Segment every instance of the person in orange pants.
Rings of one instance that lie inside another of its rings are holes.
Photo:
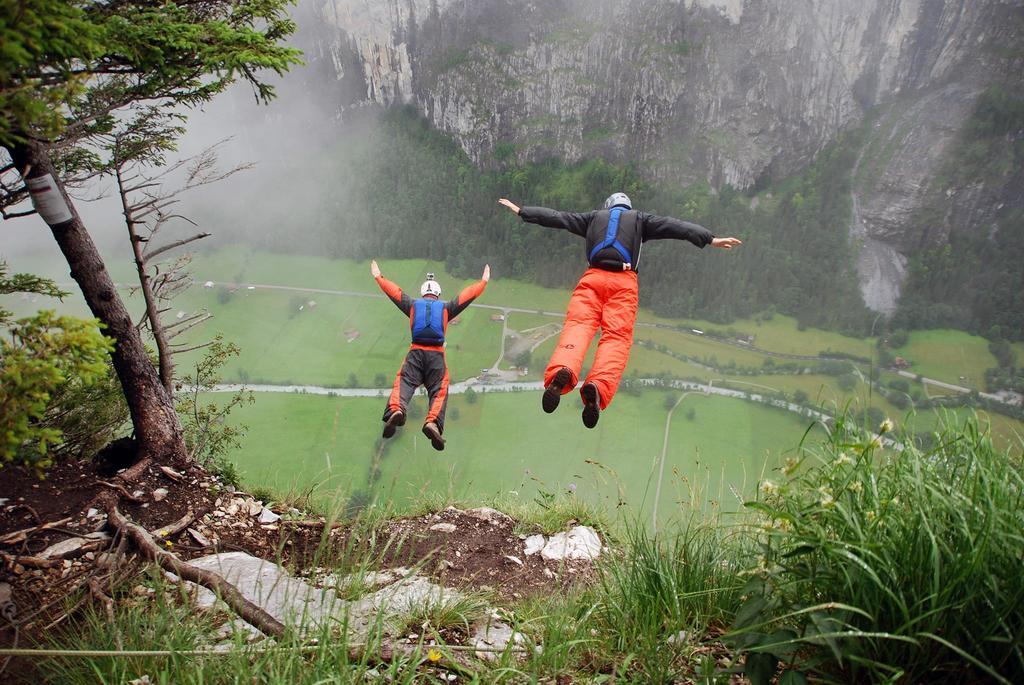
[[[440,301],[441,289],[431,273],[421,287],[421,297],[415,300],[403,292],[400,287],[383,276],[376,262],[371,261],[371,273],[379,286],[392,302],[409,317],[412,343],[404,361],[398,372],[382,418],[384,422],[383,438],[391,438],[406,421],[406,410],[414,392],[421,384],[427,388],[429,407],[422,430],[436,450],[443,450],[445,446],[443,435],[449,380],[444,347],[448,323],[461,313],[471,302],[482,294],[490,277],[489,265],[484,267],[482,280],[467,287],[454,299],[447,302]]]
[[[568,231],[585,239],[589,266],[572,293],[562,333],[545,372],[542,408],[549,414],[557,408],[561,396],[576,387],[588,347],[599,327],[601,334],[593,365],[580,390],[584,405],[582,419],[585,426],[592,429],[597,424],[600,414],[612,401],[628,361],[638,305],[638,287],[637,270],[642,244],[653,239],[685,239],[700,248],[710,245],[728,250],[742,242],[734,237],[717,238],[704,227],[692,223],[633,210],[630,199],[620,191],[608,197],[602,210],[581,213],[563,212],[541,207],[520,207],[504,197],[498,202],[518,215],[523,221]]]

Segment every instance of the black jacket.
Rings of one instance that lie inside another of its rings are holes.
[[[697,224],[634,210],[625,211],[621,214],[616,238],[632,258],[632,262],[627,265],[626,261],[616,249],[610,246],[600,250],[590,258],[594,248],[605,241],[611,210],[599,210],[583,213],[563,212],[541,207],[521,207],[519,215],[523,221],[558,229],[563,229],[586,239],[586,255],[591,266],[614,271],[630,269],[636,271],[639,263],[642,244],[648,240],[667,239],[687,240],[702,249],[715,238],[709,230]]]

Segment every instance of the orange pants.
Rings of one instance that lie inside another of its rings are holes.
[[[601,409],[607,408],[614,396],[628,361],[633,338],[634,325],[638,307],[638,282],[636,273],[632,271],[611,272],[590,267],[584,274],[574,290],[569,303],[563,330],[558,343],[545,372],[545,385],[550,384],[557,371],[563,367],[568,368],[572,375],[572,382],[563,388],[563,394],[570,392],[577,384],[588,348],[599,326],[601,333],[593,365],[585,381],[598,387]]]

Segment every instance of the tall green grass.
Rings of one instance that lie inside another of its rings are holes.
[[[939,433],[932,450],[923,452],[907,442],[882,447],[882,436],[864,436],[847,420],[838,421],[821,447],[804,450],[804,463],[791,462],[779,482],[763,481],[759,500],[748,505],[762,517],[751,533],[761,549],[746,591],[749,597],[737,616],[732,644],[751,653],[757,671],[779,659],[796,672],[807,671],[842,682],[949,682],[966,677],[1004,683],[1024,683],[1024,475],[1019,452],[997,451],[973,418]]]

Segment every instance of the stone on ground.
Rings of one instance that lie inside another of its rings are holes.
[[[547,543],[541,551],[542,557],[549,560],[594,560],[600,555],[602,547],[601,541],[595,530],[588,526],[577,526],[567,532],[562,532],[550,537]]]

